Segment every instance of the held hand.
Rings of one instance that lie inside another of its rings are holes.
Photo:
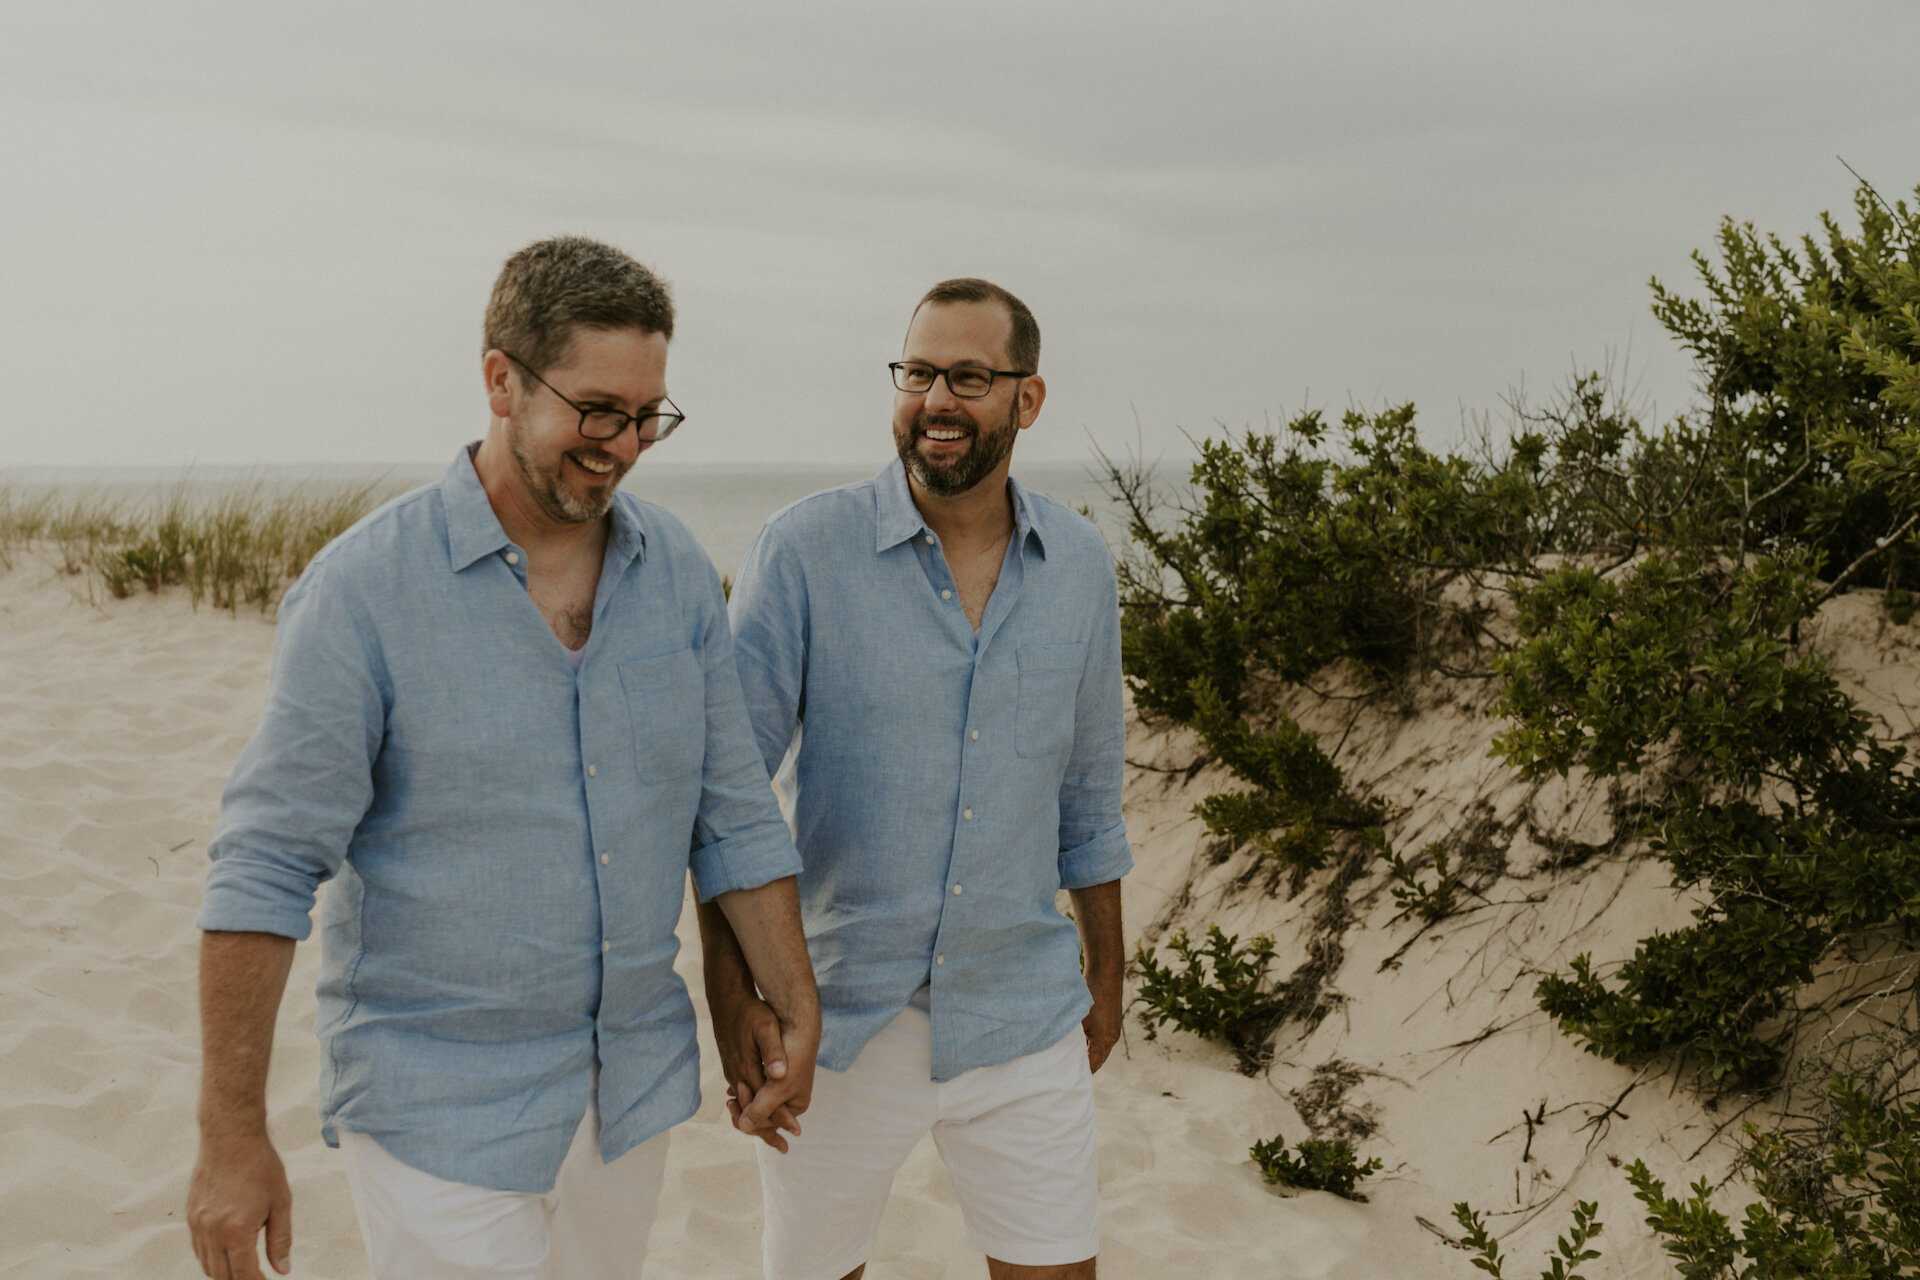
[[[755,1136],[783,1153],[788,1148],[778,1129],[800,1132],[793,1112],[785,1105],[776,1106],[768,1122],[760,1126],[742,1125],[741,1116],[768,1083],[782,1081],[787,1074],[786,1054],[778,1018],[769,1006],[755,995],[735,992],[725,996],[710,989],[709,1000],[723,1073],[728,1085],[727,1111],[736,1127]]]
[[[1122,1009],[1118,997],[1104,998],[1096,995],[1092,1009],[1082,1022],[1088,1050],[1090,1071],[1097,1073],[1120,1038],[1122,1027]]]
[[[736,1127],[784,1153],[788,1146],[781,1132],[799,1135],[798,1117],[808,1106],[821,1029],[820,1006],[802,927],[796,877],[788,876],[759,886],[722,893],[699,908],[707,990],[733,1098],[730,1110]]]
[[[749,1092],[746,1085],[739,1086],[730,1109],[737,1128],[757,1136],[783,1154],[789,1149],[780,1129],[797,1136],[802,1133],[797,1118],[809,1106],[819,1035],[818,1024],[805,1027],[781,1024],[774,1019],[774,1036],[761,1039],[761,1051],[766,1080],[757,1090]],[[759,1023],[762,1036],[768,1028]]]
[[[264,1133],[235,1138],[203,1139],[190,1185],[187,1213],[193,1247],[205,1275],[214,1280],[265,1280],[258,1263],[256,1238],[264,1227],[268,1260],[277,1273],[288,1274],[292,1238],[291,1193],[282,1162]]]

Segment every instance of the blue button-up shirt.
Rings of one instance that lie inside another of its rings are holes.
[[[317,1029],[322,1043],[321,1112],[329,1143],[337,1126],[371,1135],[404,1163],[454,1181],[520,1192],[549,1190],[586,1108],[597,1057],[601,1150],[608,1160],[695,1112],[699,1099],[693,1008],[672,967],[688,866],[702,898],[792,875],[800,866],[744,715],[720,584],[690,532],[662,509],[619,494],[579,672],[526,592],[526,557],[504,534],[465,451],[439,482],[384,505],[320,553],[282,603],[266,709],[224,793],[200,927],[306,937],[318,885],[337,876],[320,903],[323,950]]]
[[[1044,1049],[1075,1029],[1092,1004],[1080,972],[1077,930],[1056,908],[1056,892],[1118,880],[1132,865],[1120,809],[1124,739],[1116,584],[1112,559],[1093,524],[1049,499],[1011,485],[1016,527],[977,634],[969,623],[941,548],[913,503],[902,466],[895,460],[874,479],[816,494],[772,516],[748,553],[730,602],[743,688],[759,745],[771,772],[783,761],[799,726],[794,824],[805,867],[799,882],[808,941],[824,1008],[820,1065],[844,1071],[871,1037],[930,983],[934,1080]]]

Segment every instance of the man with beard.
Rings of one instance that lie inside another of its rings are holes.
[[[374,1273],[385,1280],[495,1277],[605,1280],[637,1274],[655,1213],[669,1130],[699,1106],[693,1007],[672,968],[686,876],[730,923],[771,1009],[756,1058],[780,1064],[738,1121],[750,1132],[805,1110],[820,1022],[792,878],[800,866],[744,714],[719,579],[684,525],[615,488],[637,457],[681,423],[664,380],[674,313],[666,284],[621,251],[568,237],[529,246],[505,263],[487,309],[482,369],[491,420],[485,439],[460,451],[443,478],[374,512],[318,555],[282,605],[267,706],[225,792],[203,912],[201,1145],[187,1208],[195,1252],[214,1280],[255,1280],[261,1228],[274,1269],[288,1270],[291,1193],[266,1129],[265,1083],[276,1010],[320,882],[339,877],[323,899],[319,1018],[323,1134],[342,1151]]]
[[[1132,864],[1119,809],[1124,739],[1115,569],[1090,522],[1009,479],[1011,449],[1043,404],[1038,327],[1022,302],[990,282],[958,278],[933,287],[915,310],[894,375],[895,460],[872,480],[817,494],[771,517],[749,553],[730,601],[744,694],[770,772],[799,740],[792,764],[803,917],[823,1002],[824,1030],[805,1137],[788,1138],[762,1124],[761,1170],[765,1205],[764,1264],[772,1280],[834,1280],[862,1273],[894,1172],[923,1135],[933,1133],[961,1203],[970,1244],[987,1254],[992,1277],[1093,1277],[1098,1244],[1092,1077],[1120,1035],[1123,956],[1119,881]],[[763,1041],[775,1015],[757,997],[726,918],[701,910],[708,996],[735,1106],[764,1111]],[[1072,898],[1072,923],[1055,905],[1062,888]]]

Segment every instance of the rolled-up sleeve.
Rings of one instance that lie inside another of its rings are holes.
[[[1102,597],[1076,699],[1074,744],[1060,788],[1059,871],[1062,886],[1073,890],[1120,879],[1133,867],[1121,810],[1125,738],[1117,590],[1110,559],[1103,580]]]
[[[782,553],[777,519],[763,527],[747,553],[729,603],[741,686],[754,733],[768,775],[777,771],[792,742],[803,711],[808,633],[808,610],[803,569]]]
[[[258,728],[241,755],[222,797],[221,816],[208,851],[212,863],[197,924],[204,930],[265,932],[305,940],[318,886],[338,871],[352,836],[373,798],[372,774],[384,734],[387,694],[372,631],[346,589],[318,562],[288,594],[280,610],[267,699]]]
[[[691,865],[696,891],[702,902],[733,890],[751,889],[800,872],[801,860],[777,804],[744,703],[724,598],[717,577],[710,573],[698,647],[706,679],[706,743],[700,803],[694,829]]]

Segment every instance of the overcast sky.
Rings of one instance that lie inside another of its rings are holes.
[[[478,368],[481,309],[501,260],[528,240],[570,231],[612,240],[673,281],[681,311],[668,380],[690,423],[655,460],[856,463],[886,456],[891,360],[919,292],[946,275],[986,275],[1025,298],[1041,322],[1050,399],[1021,457],[1078,460],[1090,445],[1182,452],[1181,437],[1318,407],[1417,401],[1428,437],[1442,443],[1519,379],[1544,394],[1572,368],[1631,353],[1630,372],[1664,413],[1688,403],[1693,370],[1650,318],[1648,277],[1684,285],[1724,214],[1797,236],[1826,208],[1850,216],[1850,163],[1892,197],[1920,184],[1920,3],[1193,3],[757,4],[237,3],[6,0],[0,32],[0,466],[438,462],[485,427]]]

